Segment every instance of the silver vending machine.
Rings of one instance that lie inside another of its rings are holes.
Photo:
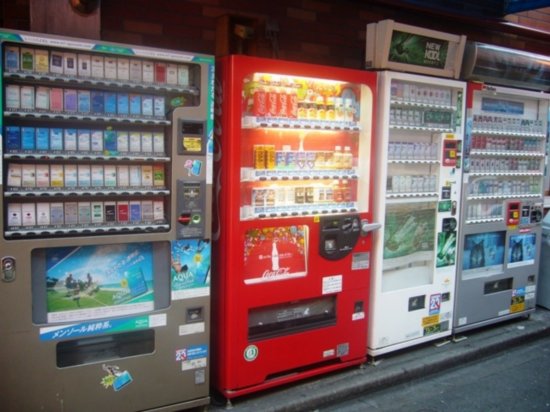
[[[455,306],[454,331],[458,332],[529,314],[535,310],[542,236],[543,202],[545,161],[550,95],[541,91],[548,91],[548,59],[513,50],[504,49],[476,43],[467,44],[463,74],[472,81],[468,84],[466,137],[464,151],[464,168],[458,274]]]
[[[181,410],[209,403],[210,265],[211,192],[213,145],[213,94],[214,60],[212,56],[0,29],[2,110],[1,117],[0,222],[0,332],[0,410],[5,411]]]

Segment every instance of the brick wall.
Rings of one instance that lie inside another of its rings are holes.
[[[218,21],[224,15],[236,16],[258,22],[254,50],[254,54],[265,57],[274,57],[274,48],[265,35],[265,23],[270,19],[277,23],[279,29],[278,42],[279,58],[291,60],[356,68],[363,67],[366,24],[388,18],[401,22],[448,32],[466,35],[470,39],[544,54],[548,54],[549,35],[519,33],[511,29],[507,31],[497,26],[495,21],[482,22],[436,14],[426,11],[389,6],[380,0],[149,0],[101,0],[101,39],[109,41],[215,54],[218,35],[216,29]],[[3,0],[0,16],[0,25],[9,28],[28,30],[28,10],[29,0]],[[550,8],[507,16],[508,21],[550,31]]]

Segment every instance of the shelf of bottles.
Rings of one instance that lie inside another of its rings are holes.
[[[542,181],[544,173],[544,164],[546,137],[544,131],[544,122],[540,120],[533,120],[510,116],[482,115],[474,115],[469,156],[469,182],[467,190],[466,223],[472,224],[504,221],[503,199],[525,199],[542,197]]]
[[[241,181],[244,185],[241,204],[241,219],[295,216],[348,212],[357,210],[357,187],[359,179],[357,141],[360,130],[360,106],[355,94],[346,89],[349,85],[343,82],[256,73],[251,78],[244,81],[245,111],[242,120],[242,128],[250,130],[246,136],[257,136],[255,131],[263,130],[267,133],[272,133],[273,141],[262,144],[251,137],[253,158],[250,163],[244,162],[241,167]],[[277,137],[281,134],[285,136],[282,140]]]
[[[170,192],[167,179],[170,160],[166,134],[171,122],[166,114],[170,108],[195,103],[200,90],[194,86],[194,65],[155,60],[49,48],[4,44],[3,86],[4,148],[5,179],[3,183],[6,214],[4,236],[8,238],[66,236],[114,233],[166,231],[170,228],[167,217]]]

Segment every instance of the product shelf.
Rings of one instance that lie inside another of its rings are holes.
[[[466,219],[465,222],[467,224],[474,224],[487,223],[502,222],[505,220],[501,217],[495,217],[493,218],[488,218],[470,219]]]
[[[111,153],[89,152],[68,153],[64,152],[57,153],[54,151],[35,152],[31,151],[19,151],[13,152],[4,153],[4,159],[13,160],[41,160],[50,161],[54,160],[99,161],[118,161],[141,162],[169,162],[170,158],[163,154],[162,155],[150,153],[129,153],[119,154]]]
[[[470,151],[470,155],[498,157],[500,156],[513,157],[536,157],[541,158],[545,156],[544,152],[534,151],[504,151],[482,150],[476,149]]]
[[[150,222],[148,223],[130,224],[96,225],[90,224],[84,225],[66,226],[40,226],[18,227],[8,227],[8,230],[4,233],[6,238],[30,238],[43,237],[60,236],[104,234],[121,234],[128,233],[163,232],[169,230],[170,226],[165,222],[160,223]]]
[[[438,109],[439,110],[453,112],[457,110],[456,106],[449,105],[445,105],[429,103],[418,102],[408,101],[401,101],[392,99],[390,102],[391,106],[401,107],[416,108]]]
[[[74,85],[89,86],[112,89],[111,88],[129,89],[140,91],[168,93],[181,93],[197,96],[201,93],[197,88],[161,83],[144,83],[106,79],[89,78],[72,76],[60,74],[40,73],[17,71],[4,72],[4,78],[9,80],[26,81],[36,84],[36,82],[63,83],[67,85]]]
[[[543,173],[539,171],[520,171],[514,172],[515,171],[493,172],[481,172],[473,171],[475,172],[470,171],[468,175],[472,177],[481,176],[543,176]]]
[[[425,159],[427,160],[421,159],[388,159],[387,163],[392,164],[439,164],[440,162],[439,160],[433,159]]]
[[[524,137],[539,138],[544,138],[546,137],[544,133],[528,132],[513,131],[501,130],[491,130],[473,129],[471,134],[476,134],[492,136]]]
[[[338,130],[357,131],[361,130],[360,122],[342,121],[316,120],[314,119],[300,119],[276,117],[267,117],[245,116],[242,120],[242,126],[244,129],[263,128],[307,129],[318,130]]]
[[[513,193],[509,194],[505,194],[487,195],[469,195],[467,196],[467,200],[480,200],[498,199],[521,198],[542,198],[542,195],[540,193],[532,194],[528,194]]]
[[[415,131],[429,132],[446,133],[452,133],[455,131],[451,128],[431,127],[425,126],[403,125],[399,125],[391,124],[390,123],[389,128],[394,130]]]
[[[163,126],[170,125],[170,121],[163,117],[123,117],[114,115],[98,114],[69,113],[61,112],[39,111],[9,110],[10,109],[4,111],[5,118],[18,119],[41,120],[72,121],[91,122],[119,123],[124,124],[149,125],[159,125]]]
[[[438,198],[438,193],[436,192],[405,192],[403,193],[386,193],[386,198],[389,199],[398,199],[419,198]]]
[[[274,181],[310,180],[333,179],[350,179],[348,180],[358,179],[358,175],[355,169],[338,170],[334,169],[335,170],[326,169],[328,170],[261,170],[249,168],[241,168],[241,182]]]
[[[331,214],[355,212],[358,210],[356,202],[334,202],[334,203],[302,205],[274,206],[245,206],[241,208],[241,220],[251,220],[260,218],[294,217],[299,216],[310,216],[324,214]]]
[[[3,193],[6,198],[54,198],[74,196],[88,196],[92,197],[107,196],[169,196],[170,190],[166,188],[150,188],[146,187],[140,188],[103,188],[82,188],[68,189],[70,188],[55,189],[47,188],[43,190],[31,190],[27,188],[11,188]]]

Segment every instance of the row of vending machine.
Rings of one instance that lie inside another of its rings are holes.
[[[357,70],[243,56],[229,56],[215,60],[212,56],[1,29],[1,166],[0,309],[1,409],[5,410],[97,410],[103,406],[122,411],[184,409],[209,404],[211,388],[230,399],[365,362],[367,359],[535,311],[542,233],[545,166],[550,95],[525,88],[525,83],[548,91],[546,61],[481,44],[466,44],[464,37],[423,30],[403,35],[410,27],[387,21],[367,27],[367,66],[391,70]],[[506,85],[458,80],[463,56],[471,79],[513,79]],[[424,74],[407,73],[418,67]],[[384,52],[371,50],[385,44]],[[386,63],[376,62],[385,53]]]

